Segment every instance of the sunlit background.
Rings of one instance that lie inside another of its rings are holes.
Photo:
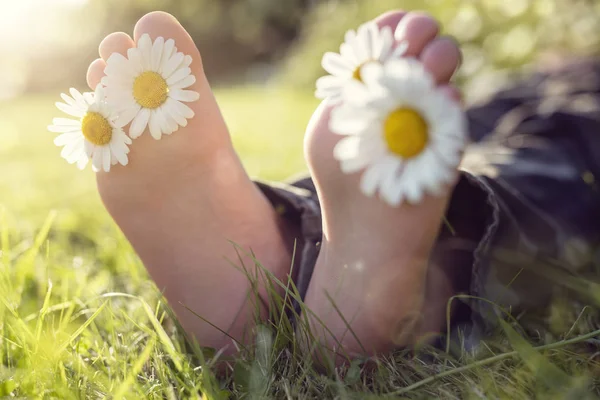
[[[189,31],[203,54],[205,68],[231,130],[235,144],[251,175],[269,179],[280,179],[305,170],[302,152],[302,136],[311,111],[318,104],[313,96],[314,80],[324,73],[319,63],[323,52],[337,49],[345,31],[383,12],[397,8],[426,10],[442,21],[444,33],[456,37],[462,44],[465,57],[457,82],[466,91],[468,101],[476,101],[519,73],[563,59],[597,54],[600,48],[600,2],[596,0],[0,0],[0,203],[27,219],[38,210],[41,214],[55,207],[72,209],[82,203],[98,204],[92,171],[81,172],[64,162],[52,143],[53,135],[46,131],[46,124],[61,113],[52,106],[59,94],[73,86],[86,91],[85,75],[89,63],[98,57],[97,48],[103,37],[114,31],[132,32],[135,22],[148,11],[163,10],[173,13]]]

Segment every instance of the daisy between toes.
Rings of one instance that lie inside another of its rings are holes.
[[[129,134],[134,139],[140,136],[148,126],[151,136],[158,140],[165,134],[170,134],[187,125],[187,120],[194,117],[194,111],[184,103],[198,101],[199,95],[196,91],[186,90],[196,82],[196,78],[191,72],[192,57],[177,51],[174,40],[158,37],[153,43],[148,34],[144,34],[137,43],[137,47],[128,49],[126,57],[118,53],[112,54],[107,61],[105,76],[101,82],[107,89],[107,101],[119,114],[119,123],[126,124],[131,123]]]
[[[79,169],[84,169],[91,158],[94,172],[102,170],[108,172],[112,166],[118,163],[124,166],[128,164],[129,145],[133,143],[123,130],[123,125],[117,121],[117,115],[113,112],[105,101],[104,89],[100,84],[94,92],[81,93],[75,89],[70,90],[71,97],[63,93],[61,96],[65,103],[56,103],[57,108],[76,119],[62,118],[55,118],[48,128],[49,132],[62,133],[53,141],[57,146],[62,147],[61,156],[71,164],[76,164]]]
[[[346,85],[343,103],[333,110],[329,126],[332,132],[347,136],[334,147],[334,158],[339,161],[343,173],[350,174],[364,170],[360,184],[361,191],[371,198],[377,191],[383,200],[394,208],[405,202],[413,204],[421,202],[425,194],[442,195],[445,185],[450,185],[455,178],[463,150],[467,142],[466,118],[459,105],[436,87],[434,80],[419,61],[413,58],[386,61],[384,64],[372,62],[360,67],[361,81],[350,81]]]
[[[79,169],[84,169],[91,158],[94,172],[102,170],[109,173],[111,166],[118,164],[126,166],[128,162],[129,145],[148,128],[152,137],[158,140],[165,134],[170,134],[187,125],[187,120],[194,117],[194,111],[184,103],[198,101],[199,95],[196,91],[185,90],[195,83],[196,79],[189,68],[192,62],[191,56],[178,52],[173,39],[166,40],[159,36],[153,43],[147,33],[140,38],[137,48],[128,49],[127,58],[116,52],[108,59],[104,77],[94,92],[81,93],[75,89],[70,89],[71,96],[64,94],[60,95],[66,103],[55,103],[58,109],[78,119],[55,118],[52,125],[48,127],[50,132],[62,134],[53,141],[58,146],[62,146],[61,156],[71,164],[76,163]],[[123,129],[131,122],[128,137]]]

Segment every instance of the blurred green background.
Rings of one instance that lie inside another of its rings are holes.
[[[0,0],[0,301],[0,396],[18,394],[42,398],[45,392],[61,398],[88,387],[80,382],[95,382],[103,392],[123,384],[129,385],[136,374],[137,356],[146,350],[144,338],[152,336],[155,326],[139,303],[115,299],[86,329],[90,312],[100,303],[96,296],[118,291],[145,298],[154,306],[159,297],[136,256],[100,204],[91,168],[81,171],[63,161],[46,126],[61,113],[53,105],[70,86],[86,91],[85,76],[88,64],[97,57],[97,46],[104,36],[114,31],[132,32],[135,22],[148,11],[161,10],[173,13],[192,35],[203,55],[205,67],[233,136],[233,140],[250,175],[276,181],[305,170],[302,152],[303,131],[318,101],[313,97],[314,81],[324,73],[319,63],[324,52],[338,49],[345,31],[383,12],[397,8],[426,10],[442,21],[444,32],[454,36],[463,44],[464,63],[457,80],[472,103],[513,77],[562,58],[596,55],[600,52],[600,0],[587,0]],[[182,375],[177,385],[194,392],[198,374]],[[159,372],[171,371],[158,351],[152,357]],[[172,390],[155,384],[154,372],[148,372],[146,386],[152,390]],[[504,390],[521,387],[511,384],[501,385]],[[35,326],[36,336],[25,335]],[[45,323],[43,316],[53,309]],[[171,338],[179,337],[170,329]]]
[[[325,51],[337,49],[345,31],[383,12],[397,8],[426,10],[442,21],[444,32],[457,38],[462,43],[465,59],[457,81],[465,91],[469,101],[476,101],[520,72],[529,72],[535,65],[548,65],[550,58],[594,55],[600,51],[600,2],[596,0],[0,0],[0,132],[0,201],[13,211],[22,211],[30,217],[38,210],[43,213],[52,207],[73,207],[95,200],[92,173],[82,173],[64,163],[52,142],[53,136],[44,130],[52,117],[61,115],[53,106],[60,92],[73,86],[84,90],[87,65],[97,57],[97,46],[104,36],[114,31],[132,32],[136,20],[151,10],[163,10],[174,14],[189,31],[202,52],[208,77],[215,88],[236,144],[251,174],[268,179],[280,179],[303,170],[302,135],[311,111],[318,104],[312,95],[315,79],[324,73],[319,62]]]

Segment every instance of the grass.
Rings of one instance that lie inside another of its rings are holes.
[[[548,320],[548,327],[525,341],[517,322],[505,323],[495,336],[489,338],[479,354],[457,349],[447,352],[423,347],[417,354],[404,351],[379,360],[368,372],[356,361],[345,371],[318,372],[299,345],[289,326],[277,313],[271,325],[258,326],[255,347],[242,352],[230,377],[218,380],[212,371],[210,354],[188,343],[132,249],[100,205],[91,171],[81,172],[61,161],[45,126],[56,113],[52,106],[55,96],[36,95],[0,105],[0,398],[7,397],[78,399],[83,398],[217,399],[232,398],[434,398],[463,399],[594,398],[600,391],[597,379],[600,375],[597,295],[589,306],[557,301]],[[235,143],[251,175],[276,180],[303,171],[302,140],[304,127],[316,102],[309,95],[255,88],[218,91],[217,97],[232,130]],[[274,314],[281,310],[281,299],[274,299]]]

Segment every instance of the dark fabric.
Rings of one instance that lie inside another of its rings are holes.
[[[457,278],[456,290],[494,302],[496,306],[481,300],[469,300],[468,320],[480,335],[493,328],[500,306],[513,311],[544,308],[558,284],[547,268],[553,267],[570,276],[582,275],[592,261],[594,249],[600,240],[600,192],[597,182],[600,176],[600,64],[593,61],[584,61],[571,64],[551,72],[534,74],[530,78],[496,94],[487,101],[472,107],[467,111],[473,143],[467,150],[461,168],[461,178],[453,193],[444,223],[431,257],[442,261]],[[303,244],[296,282],[302,296],[306,293],[318,253],[321,236],[321,215],[317,196],[310,177],[287,184],[258,184],[277,209],[281,209],[290,222],[298,225],[303,237]]]

